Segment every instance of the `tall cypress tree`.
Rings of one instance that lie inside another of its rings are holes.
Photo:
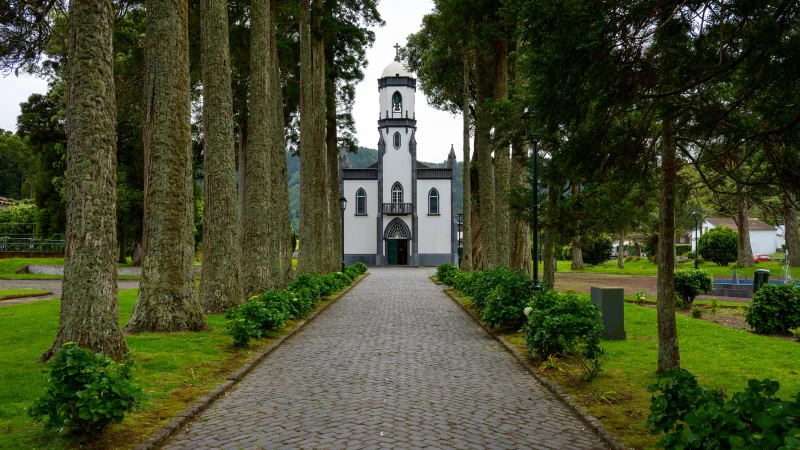
[[[66,198],[67,204],[65,263],[59,328],[53,345],[40,358],[45,361],[53,357],[63,343],[68,342],[103,353],[116,360],[122,359],[128,348],[120,329],[117,292],[116,189],[116,109],[113,70],[112,22],[113,10],[110,0],[72,0],[70,4],[68,73]]]

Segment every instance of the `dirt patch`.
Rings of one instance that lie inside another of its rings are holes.
[[[624,289],[626,295],[632,295],[639,291],[644,291],[648,297],[657,297],[657,277],[653,276],[646,276],[642,275],[638,276],[602,274],[558,272],[555,275],[555,286],[556,290],[561,291],[571,290],[581,293],[589,293],[591,287],[620,287]],[[726,297],[716,296],[719,302],[730,302],[747,303],[749,299],[730,297]],[[715,297],[708,295],[702,295],[697,297],[698,300],[709,300]]]

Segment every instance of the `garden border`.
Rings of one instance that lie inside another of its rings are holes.
[[[612,450],[630,450],[619,438],[606,430],[600,421],[586,412],[555,382],[539,374],[529,358],[512,345],[503,337],[495,333],[481,322],[477,314],[456,298],[451,288],[442,289],[451,300],[472,318],[474,322],[496,341],[525,369],[563,404],[569,409]]]
[[[294,328],[279,338],[227,377],[225,381],[215,387],[207,394],[201,397],[193,404],[189,406],[179,413],[168,423],[153,432],[150,438],[139,444],[133,446],[133,450],[152,450],[159,447],[182,427],[195,420],[198,415],[209,407],[217,399],[222,396],[266,358],[289,339],[301,331],[310,323],[332,306],[341,298],[368,276],[370,272],[366,272],[354,281],[350,285],[334,295],[324,304],[314,311],[309,317],[298,322]]]
[[[17,294],[5,296],[0,296],[0,302],[8,300],[37,297],[51,296],[54,295],[52,291],[45,291],[47,292],[33,293],[29,293]]]

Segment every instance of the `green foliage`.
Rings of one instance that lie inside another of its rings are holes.
[[[498,274],[494,279],[496,283],[485,300],[481,316],[482,320],[490,327],[498,326],[503,327],[513,327],[517,329],[525,322],[525,316],[523,311],[532,294],[530,287],[532,280],[526,273],[519,269],[510,269],[500,267],[493,269]]]
[[[696,258],[696,252],[692,251],[690,251],[686,253],[687,258],[692,260]]]
[[[436,275],[438,280],[444,284],[448,286],[453,286],[454,278],[460,271],[456,265],[448,263],[446,263],[437,267]]]
[[[474,272],[463,272],[459,271],[453,278],[453,288],[467,295],[469,295],[472,288],[473,276]]]
[[[691,248],[692,248],[691,244],[676,244],[676,255],[681,256],[686,255],[691,252]]]
[[[719,304],[717,298],[715,298],[715,297],[711,299],[711,303],[710,310],[712,314],[716,314],[718,312],[719,308]]]
[[[30,151],[24,141],[18,136],[11,133],[11,132],[0,129],[0,195],[12,195],[16,196],[25,195],[30,195],[31,191],[33,178],[35,177],[35,161]]]
[[[753,296],[751,301],[748,305],[745,321],[759,334],[786,334],[789,328],[795,328],[800,327],[800,298],[798,298],[800,287],[792,285],[785,285],[765,284]]]
[[[71,342],[64,344],[52,361],[52,368],[49,372],[48,384],[44,396],[36,399],[28,411],[30,416],[36,420],[44,420],[46,429],[56,429],[60,431],[68,429],[81,433],[96,433],[111,422],[123,422],[125,412],[130,412],[145,399],[142,389],[133,383],[132,371],[136,365],[129,354],[123,363],[117,364],[101,353],[94,354],[90,349],[80,348]]]
[[[691,316],[698,319],[702,317],[702,310],[700,307],[696,306],[694,306],[691,310]]]
[[[0,223],[37,223],[39,219],[39,212],[35,205],[26,203],[11,206],[4,210],[0,210]]]
[[[679,269],[674,271],[674,282],[676,294],[680,296],[684,307],[689,308],[692,304],[697,295],[708,293],[713,289],[713,278],[710,273],[702,269],[695,270],[693,269]]]
[[[635,294],[635,301],[637,305],[642,305],[646,299],[646,295],[645,291],[637,291]]]
[[[660,375],[657,383],[649,386],[648,391],[653,393],[660,390],[660,395],[652,397],[649,417],[647,423],[653,435],[665,433],[657,445],[668,450],[697,449],[800,449],[800,397],[793,401],[783,401],[775,396],[779,388],[779,383],[768,379],[761,381],[751,379],[743,392],[736,393],[727,401],[721,392],[710,391],[700,386],[693,374],[683,369],[671,369]]]
[[[470,296],[473,304],[477,311],[482,314],[488,300],[497,286],[501,284],[504,276],[511,271],[508,268],[500,266],[490,269],[473,272],[469,290],[465,293]]]
[[[586,245],[582,253],[584,263],[594,265],[601,264],[607,261],[611,258],[612,248],[612,240],[610,236],[604,234],[591,238],[589,245]]]
[[[698,240],[698,251],[700,256],[706,260],[711,261],[721,266],[726,266],[730,263],[737,261],[738,257],[738,233],[727,227],[715,227],[702,235]]]
[[[790,328],[789,331],[798,341],[799,343],[800,341],[800,328]]]
[[[580,364],[585,379],[591,379],[600,371],[601,359],[604,351],[600,344],[603,327],[600,321],[600,313],[596,306],[589,299],[579,297],[571,292],[560,294],[550,290],[544,290],[538,292],[533,298],[527,313],[527,320],[522,329],[527,347],[535,358],[545,359],[552,355],[560,355],[571,358]]]

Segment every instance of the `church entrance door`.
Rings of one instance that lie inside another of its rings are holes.
[[[408,257],[408,239],[387,239],[387,265],[407,265]]]

